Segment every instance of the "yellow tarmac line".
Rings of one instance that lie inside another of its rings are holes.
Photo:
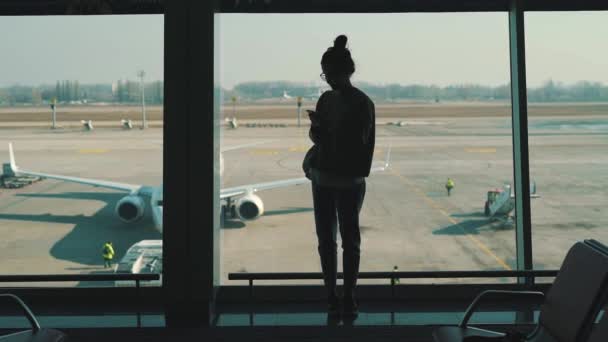
[[[258,148],[250,150],[252,151],[249,152],[254,155],[274,155],[279,154],[282,150],[283,149],[269,148]],[[308,151],[309,148],[310,150],[310,145],[306,146],[302,145],[297,145],[299,146],[293,146],[288,148],[287,151],[292,152],[304,152]],[[380,155],[385,151],[381,148],[377,148],[374,152],[375,154]],[[83,153],[85,152],[80,152]]]
[[[464,148],[465,152],[472,153],[496,153],[496,148]]]
[[[397,176],[399,178],[406,184],[412,187],[417,193],[421,195],[424,200],[432,207],[436,209],[446,217],[453,224],[459,227],[472,242],[481,250],[486,254],[492,258],[502,266],[506,270],[513,270],[505,261],[490,250],[485,244],[475,237],[470,234],[461,226],[459,222],[449,215],[449,213],[436,202],[404,176],[398,173],[393,169],[391,171],[393,175]]]
[[[80,148],[79,153],[84,154],[101,154],[106,153],[110,150],[106,149],[81,149]]]
[[[276,155],[280,152],[279,151],[278,149],[252,149],[250,152],[251,154],[256,155]]]
[[[307,152],[310,147],[311,146],[294,146],[289,148],[289,152]]]

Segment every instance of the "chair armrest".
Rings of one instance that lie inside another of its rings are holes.
[[[41,328],[38,322],[33,314],[27,305],[18,297],[14,295],[10,294],[0,294],[0,297],[5,297],[13,299],[20,307],[23,311],[24,314],[30,323],[34,332],[34,333],[38,332]]]
[[[481,303],[482,299],[488,295],[497,294],[515,297],[523,297],[540,298],[544,299],[544,295],[542,292],[534,291],[517,291],[495,290],[487,290],[482,292],[474,299],[466,310],[463,318],[458,327],[465,328],[467,325],[469,320],[474,312]]]
[[[603,255],[608,255],[608,246],[607,246],[596,240],[592,239],[586,239],[588,240],[584,240],[584,243],[589,246],[593,248],[599,252],[605,254]]]

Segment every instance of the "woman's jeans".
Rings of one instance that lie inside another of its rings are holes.
[[[343,255],[344,295],[353,297],[358,275],[360,259],[360,246],[361,242],[359,222],[359,215],[365,195],[366,186],[364,182],[348,188],[326,187],[313,183],[312,186],[316,231],[318,239],[318,249],[320,256],[324,282],[329,298],[336,296],[337,261],[337,226],[339,226],[342,241]]]

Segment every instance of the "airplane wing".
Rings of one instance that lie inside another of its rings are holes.
[[[220,199],[226,199],[239,196],[242,196],[248,193],[254,193],[263,190],[293,186],[304,184],[309,182],[309,179],[305,177],[295,178],[275,181],[253,184],[221,189],[220,194]],[[391,147],[389,146],[386,156],[386,158],[382,166],[373,167],[369,173],[373,173],[385,171],[390,165],[390,161]]]
[[[295,178],[276,181],[267,182],[254,184],[250,184],[242,186],[221,189],[220,195],[220,199],[224,199],[239,196],[245,195],[246,193],[277,188],[300,185],[304,184],[309,182],[308,178],[302,177],[300,178]]]
[[[13,173],[48,178],[77,183],[106,188],[134,193],[141,189],[142,185],[134,185],[130,184],[107,181],[66,176],[50,174],[26,170],[19,168],[16,164],[13,150],[12,143],[9,143],[10,166]]]

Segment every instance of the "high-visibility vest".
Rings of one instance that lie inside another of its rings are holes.
[[[453,188],[454,187],[454,183],[453,180],[449,179],[447,182],[446,186],[450,188]]]
[[[102,250],[103,256],[104,258],[108,259],[112,259],[114,255],[114,251],[111,245],[107,243],[105,244],[104,245]]]

